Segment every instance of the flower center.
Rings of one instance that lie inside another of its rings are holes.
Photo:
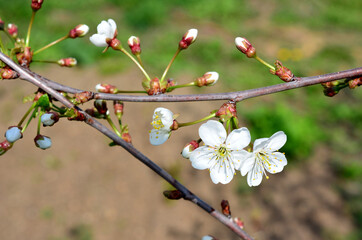
[[[162,120],[162,114],[160,112],[156,112],[152,122],[151,121],[151,125],[152,125],[154,129],[159,130],[160,130],[160,129],[165,127],[164,124],[163,125],[161,118]]]
[[[257,159],[259,160],[257,164],[261,165],[262,172],[266,177],[266,179],[269,179],[269,177],[266,173],[264,166],[266,165],[270,166],[271,164],[269,158],[269,156],[263,152],[258,152],[257,155]]]

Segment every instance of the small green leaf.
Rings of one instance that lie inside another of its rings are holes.
[[[46,94],[45,94],[41,96],[37,102],[38,106],[41,107],[42,111],[46,111],[50,108],[50,104],[48,95]]]

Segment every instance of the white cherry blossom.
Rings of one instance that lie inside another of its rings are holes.
[[[108,19],[108,21],[104,21],[104,19],[97,27],[97,34],[93,34],[90,38],[90,41],[95,45],[99,47],[104,47],[108,46],[107,40],[109,41],[117,36],[117,27],[115,21],[112,19]]]
[[[211,179],[215,184],[219,183],[225,184],[231,181],[235,173],[235,169],[239,169],[244,160],[252,154],[242,149],[250,143],[251,137],[248,129],[244,127],[232,131],[228,137],[224,127],[220,122],[213,120],[209,120],[209,121],[201,125],[199,129],[199,133],[200,137],[205,144],[205,145],[198,148],[193,151],[189,157],[193,167],[200,170],[209,169]]]
[[[285,165],[287,165],[287,160],[283,153],[277,151],[286,143],[287,137],[285,133],[280,131],[272,135],[270,138],[256,139],[254,143],[253,151],[252,155],[244,161],[240,168],[240,171],[243,177],[247,174],[247,181],[249,186],[258,186],[261,182],[263,178],[264,174],[268,180],[268,177],[266,171],[272,174],[278,173],[282,171]]]
[[[173,124],[173,113],[169,110],[165,108],[160,107],[155,109],[153,116],[153,122],[152,120],[151,124],[153,127],[153,129],[149,131],[150,135],[150,143],[153,145],[160,145],[164,143],[169,137],[171,133],[171,127]]]

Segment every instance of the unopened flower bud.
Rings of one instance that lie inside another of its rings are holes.
[[[179,47],[181,50],[186,49],[195,41],[197,37],[198,31],[197,29],[189,29],[184,35],[179,43]]]
[[[116,38],[112,38],[114,39],[107,39],[106,41],[110,47],[114,49],[115,50],[119,50],[123,47],[121,47],[121,42]]]
[[[0,143],[0,156],[2,155],[10,149],[10,148],[14,145],[6,140],[4,140],[4,141]]]
[[[37,11],[42,7],[43,1],[44,0],[32,0],[31,7],[33,10],[33,11]]]
[[[113,103],[114,111],[114,112],[118,119],[122,119],[121,118],[123,114],[124,108],[124,103],[120,101],[115,100]]]
[[[88,91],[83,91],[85,92],[77,93],[73,96],[75,96],[73,103],[76,104],[82,104],[89,101],[90,100],[94,98],[93,93]]]
[[[270,73],[277,76],[282,80],[286,82],[289,82],[293,80],[294,75],[288,68],[283,66],[281,62],[277,60],[275,63],[275,72],[274,70],[270,70]]]
[[[230,218],[231,216],[230,206],[228,200],[222,200],[221,203],[222,213],[226,216]]]
[[[0,31],[4,30],[4,25],[5,25],[4,21],[0,18]]]
[[[167,190],[163,192],[163,195],[168,199],[173,200],[177,200],[183,198],[184,196],[181,191],[177,190]]]
[[[57,61],[57,62],[60,66],[65,67],[73,67],[77,65],[77,60],[74,58],[64,58]]]
[[[47,113],[44,113],[41,117],[41,122],[42,122],[44,127],[47,126],[52,126],[57,122],[59,121],[59,114],[56,112],[51,112]]]
[[[104,100],[95,100],[94,102],[94,106],[98,111],[99,113],[104,115],[106,114],[108,110],[106,101]]]
[[[131,36],[128,40],[128,44],[131,50],[134,55],[137,55],[141,53],[140,40],[139,38],[135,36]]]
[[[358,86],[362,85],[362,77],[361,77],[359,78],[358,78],[348,81],[349,87],[351,89],[357,88]]]
[[[18,35],[18,29],[17,25],[13,24],[14,23],[9,23],[6,30],[7,30],[7,31],[11,37],[15,39]]]
[[[44,150],[50,148],[52,144],[52,142],[50,138],[49,137],[38,134],[34,139],[35,145],[39,148]]]
[[[236,223],[242,230],[244,227],[244,223],[241,219],[236,217],[237,218],[234,218],[232,219],[234,223]]]
[[[127,131],[126,133],[122,133],[122,135],[121,135],[123,140],[128,143],[131,143],[132,141],[131,136]]]
[[[193,140],[190,143],[186,144],[184,148],[181,153],[184,158],[189,159],[191,155],[192,152],[199,147],[199,143],[197,141]]]
[[[28,67],[32,61],[33,53],[30,47],[25,47],[23,52],[16,54],[17,59],[20,65]]]
[[[324,91],[323,90],[325,96],[332,97],[338,94],[339,92],[339,88],[331,87],[329,88],[325,88]]]
[[[14,127],[11,127],[6,131],[5,136],[6,140],[11,143],[13,143],[18,140],[22,138],[23,136],[22,131],[21,133],[22,128],[17,126],[12,126]]]
[[[19,77],[19,74],[15,71],[11,69],[7,66],[4,66],[6,67],[0,69],[1,78],[4,79],[14,79]]]
[[[118,88],[117,90],[116,86],[109,84],[97,84],[95,88],[97,92],[106,93],[116,94],[118,92]]]
[[[237,37],[236,39],[235,37],[235,44],[238,50],[239,50],[247,56],[247,57],[252,58],[256,56],[256,51],[255,49],[250,42],[246,39],[241,37]]]
[[[74,39],[75,38],[81,37],[85,36],[88,32],[89,31],[89,27],[87,25],[83,24],[80,24],[78,25],[74,28],[70,30],[68,35],[69,37]]]
[[[218,81],[219,75],[217,72],[206,72],[203,76],[197,79],[196,80],[195,82],[197,86],[201,87],[204,86],[210,86],[214,85]]]

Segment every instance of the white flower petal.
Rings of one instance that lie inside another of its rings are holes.
[[[105,35],[95,34],[93,34],[90,38],[90,40],[95,46],[100,47],[105,47],[109,45],[106,43],[106,39]]]
[[[219,122],[214,120],[209,120],[209,121],[201,125],[199,129],[199,135],[202,140],[206,145],[211,146],[218,146],[223,143],[224,143],[227,134],[225,129],[223,125]]]
[[[247,182],[250,187],[252,186],[256,186],[260,185],[261,182],[263,177],[263,170],[261,165],[259,164],[258,164],[248,173],[247,178]]]
[[[108,35],[110,27],[109,23],[103,20],[102,20],[100,24],[97,27],[97,32],[98,34],[108,36],[107,33]]]
[[[192,152],[190,156],[190,160],[192,164],[193,167],[200,170],[208,169],[209,168],[215,164],[216,157],[217,156],[213,155],[214,151],[208,151],[209,147],[205,146],[203,146],[196,149]]]
[[[269,138],[269,142],[267,146],[267,149],[271,151],[276,151],[283,147],[287,140],[287,136],[286,135],[283,131],[279,131],[274,134]]]
[[[226,140],[226,144],[227,148],[234,150],[240,150],[244,148],[250,144],[251,138],[249,130],[247,128],[243,127],[243,128],[236,129],[232,131],[229,135]]]
[[[236,151],[233,151],[231,154],[232,160],[234,164],[234,166],[236,170],[240,170],[240,169],[247,159],[248,159],[253,156],[253,154],[244,150],[240,150]],[[249,168],[248,172],[250,170]],[[246,173],[243,175],[244,176]]]
[[[249,172],[250,172],[253,167],[254,167],[255,163],[255,156],[252,152],[251,154],[248,158],[244,160],[239,169],[242,176],[244,176]]]
[[[264,163],[264,167],[269,173],[273,174],[278,173],[282,171],[285,165],[287,165],[287,160],[283,154],[279,152],[275,152],[268,155],[269,159],[269,164]]]
[[[160,108],[156,108],[154,112],[153,119],[158,118],[156,117],[161,117],[161,121],[164,126],[164,129],[170,130],[171,125],[172,127],[173,121],[173,114],[170,110],[165,108],[159,107]]]
[[[112,19],[108,19],[108,22],[110,26],[110,37],[108,38],[113,38],[116,36],[114,36],[117,29],[117,26],[114,20]]]
[[[261,149],[265,148],[269,142],[267,141],[270,139],[266,138],[259,138],[261,139],[257,139],[254,141],[253,150],[255,152],[259,151]]]
[[[212,180],[215,184],[219,183],[226,184],[230,182],[232,180],[235,173],[235,171],[233,165],[226,159],[219,159],[210,169],[210,176]]]
[[[150,133],[150,137],[149,139],[151,144],[154,145],[160,145],[167,141],[170,135],[170,132],[160,130],[152,129]]]

